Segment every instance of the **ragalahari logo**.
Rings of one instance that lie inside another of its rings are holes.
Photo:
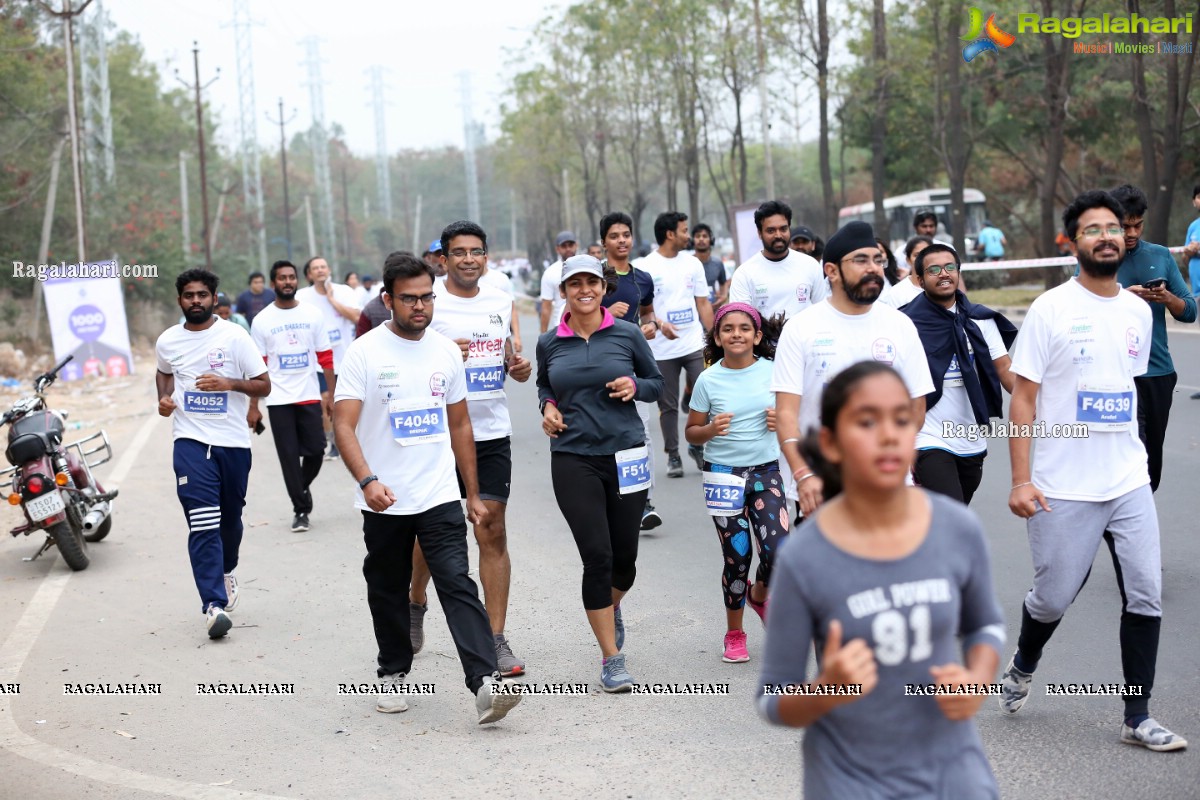
[[[969,11],[969,32],[962,40],[970,40],[970,44],[963,48],[963,58],[968,64],[977,56],[983,52],[988,51],[998,52],[998,48],[1007,48],[1013,44],[1016,39],[1013,35],[1003,31],[996,26],[994,13],[988,16],[985,24],[982,11],[972,6]]]

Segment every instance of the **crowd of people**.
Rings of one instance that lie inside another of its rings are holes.
[[[963,255],[924,229],[937,222],[919,214],[901,264],[865,222],[850,222],[823,242],[777,199],[762,204],[753,216],[763,247],[729,275],[712,253],[713,230],[674,210],[657,215],[654,252],[634,259],[634,220],[621,211],[600,219],[600,243],[583,254],[570,230],[555,237],[559,257],[542,278],[539,334],[532,361],[523,356],[511,281],[488,265],[488,234],[474,222],[455,221],[421,257],[401,250],[386,257],[378,293],[365,303],[316,256],[302,267],[280,260],[237,301],[251,332],[215,317],[217,278],[191,269],[176,279],[184,321],[157,342],[159,412],[174,419],[177,488],[189,525],[189,550],[209,637],[225,636],[238,600],[236,569],[252,432],[265,402],[297,530],[306,530],[330,425],[335,453],[354,479],[366,550],[363,572],[378,650],[379,712],[406,711],[403,685],[423,644],[428,584],[435,585],[481,724],[499,721],[521,700],[503,681],[527,672],[504,630],[512,568],[504,525],[513,467],[506,381],[535,381],[555,500],[579,551],[583,611],[601,652],[599,688],[614,693],[633,689],[622,610],[636,579],[640,532],[663,524],[652,504],[656,461],[649,419],[655,406],[668,478],[685,476],[679,427],[700,477],[696,494],[716,528],[713,596],[721,594],[725,612],[724,662],[749,662],[743,615],[747,603],[766,627],[759,708],[770,722],[810,729],[804,741],[806,791],[814,796],[996,797],[995,779],[972,720],[994,683],[1007,643],[981,522],[969,507],[983,477],[987,436],[1011,395],[1006,435],[1011,456],[1010,512],[1026,520],[1035,581],[1022,606],[1019,637],[1000,679],[999,710],[1014,715],[1026,704],[1045,647],[1087,578],[1102,540],[1110,549],[1122,595],[1119,646],[1127,686],[1119,739],[1157,751],[1182,750],[1187,742],[1149,715],[1162,617],[1161,555],[1154,499],[1174,381],[1164,317],[1194,322],[1197,303],[1168,250],[1140,239],[1148,204],[1136,187],[1080,193],[1062,214],[1078,274],[1033,302],[1019,332],[1001,313],[968,300],[962,280]],[[478,545],[483,601],[468,571],[467,522]],[[941,691],[902,702],[904,686],[933,682]]]

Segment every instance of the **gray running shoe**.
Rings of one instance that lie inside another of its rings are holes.
[[[1026,673],[1016,668],[1014,660],[1011,659],[1002,677],[1002,694],[999,699],[1000,708],[1002,712],[1009,715],[1016,714],[1025,703],[1031,690],[1032,673]]]
[[[377,699],[376,710],[382,713],[395,713],[407,711],[408,707],[405,696],[402,692],[402,687],[406,677],[405,673],[395,673],[378,679],[380,687]]]
[[[668,477],[673,478],[683,477],[684,471],[681,459],[678,454],[668,456]]]
[[[601,687],[605,692],[612,693],[627,692],[632,691],[634,680],[627,670],[626,665],[626,657],[622,653],[603,659],[601,675]]]
[[[1142,746],[1153,751],[1161,752],[1186,749],[1187,745],[1186,739],[1168,730],[1155,720],[1151,718],[1144,721],[1136,728],[1132,728],[1127,725],[1122,725],[1121,741],[1124,743]]]
[[[510,646],[504,634],[494,634],[494,641],[497,659],[498,671],[502,677],[512,677],[524,674],[525,668],[525,663],[514,655]]]
[[[703,472],[704,470],[704,464],[703,449],[701,446],[693,445],[688,445],[688,453],[696,465],[698,471]]]
[[[475,707],[479,715],[478,724],[482,725],[499,721],[521,701],[523,695],[519,693],[500,693],[494,690],[501,688],[502,682],[498,673],[492,676],[484,677],[482,685],[476,694]]]
[[[414,656],[421,651],[423,647],[425,638],[423,627],[423,622],[424,616],[427,610],[427,605],[416,604],[410,601],[410,640]]]

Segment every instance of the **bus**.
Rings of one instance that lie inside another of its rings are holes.
[[[888,242],[891,249],[902,257],[903,246],[914,234],[912,222],[917,211],[932,210],[937,216],[939,224],[937,238],[952,241],[953,233],[949,225],[950,219],[951,197],[949,189],[938,188],[922,190],[885,198],[884,206],[888,219],[888,229],[886,237],[876,230],[876,235]],[[967,187],[964,191],[966,218],[964,236],[967,253],[962,254],[964,260],[971,260],[977,235],[984,226],[986,215],[984,193]],[[874,224],[874,202],[869,202],[842,208],[839,213],[839,228],[850,221],[863,221]]]

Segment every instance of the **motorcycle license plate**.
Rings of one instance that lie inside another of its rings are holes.
[[[60,492],[55,491],[49,494],[31,500],[26,503],[26,509],[32,521],[39,522],[64,511],[65,507]]]

